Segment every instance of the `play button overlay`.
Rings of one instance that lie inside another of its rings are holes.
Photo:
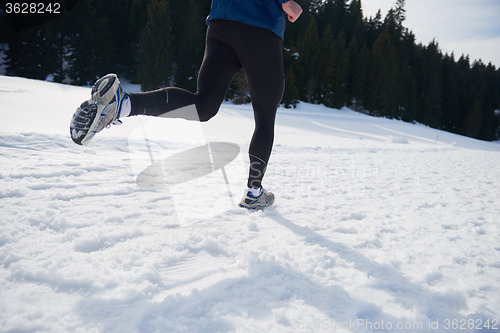
[[[139,187],[152,190],[159,189],[165,189],[169,186],[177,185],[197,179],[208,175],[216,171],[221,170],[224,177],[225,171],[224,167],[237,158],[240,153],[240,148],[237,144],[226,142],[212,142],[205,145],[194,148],[172,155],[161,160],[146,168],[136,179],[136,183]]]

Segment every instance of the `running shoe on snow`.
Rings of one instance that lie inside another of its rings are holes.
[[[268,191],[261,186],[260,189],[260,195],[254,196],[249,190],[245,190],[244,195],[240,203],[240,206],[245,208],[252,209],[262,209],[266,207],[270,206],[275,202],[275,197],[273,193]]]
[[[108,127],[112,124],[122,124],[119,119],[121,107],[124,101],[128,99],[128,95],[120,88],[120,83],[116,74],[109,74],[96,81],[92,88],[92,98],[82,103],[77,109],[72,118],[70,125],[70,132],[73,141],[80,145],[85,145],[98,133],[105,127]]]

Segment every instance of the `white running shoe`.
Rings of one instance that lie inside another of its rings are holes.
[[[73,141],[80,145],[85,145],[99,132],[105,127],[109,127],[112,124],[121,124],[120,118],[120,111],[124,100],[128,99],[128,95],[121,89],[119,80],[116,74],[109,74],[96,81],[92,88],[92,98],[82,103],[77,109],[72,118],[70,125],[70,132]]]
[[[274,194],[271,192],[269,192],[261,186],[260,190],[260,194],[256,197],[250,192],[246,189],[242,199],[240,203],[240,207],[251,209],[262,209],[269,206],[273,205],[275,198]]]

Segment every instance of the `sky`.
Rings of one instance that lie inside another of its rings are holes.
[[[406,12],[407,16],[404,26],[410,29],[415,34],[417,41],[427,44],[434,39],[438,42],[440,49],[445,53],[451,54],[453,51],[456,61],[463,54],[469,54],[471,61],[481,59],[486,65],[490,62],[498,68],[500,67],[500,0],[406,0]],[[374,16],[380,8],[383,17],[385,17],[390,8],[394,6],[396,0],[364,0],[362,4],[364,17]]]

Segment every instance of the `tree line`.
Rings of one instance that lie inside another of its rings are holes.
[[[405,26],[405,0],[397,0],[391,10],[383,17],[380,11],[373,17],[363,17],[361,0],[296,0],[305,11],[296,23],[287,25],[284,42],[284,57],[286,76],[286,87],[282,102],[287,107],[294,107],[300,101],[323,104],[333,108],[349,107],[371,115],[400,119],[407,122],[416,122],[455,133],[483,140],[500,139],[500,70],[490,63],[486,65],[480,60],[471,61],[467,55],[443,54],[435,40],[426,45],[417,42],[414,34]],[[4,46],[6,74],[90,86],[97,78],[110,72],[115,72],[135,83],[139,83],[144,91],[172,85],[195,91],[197,75],[204,54],[205,19],[211,9],[209,0],[80,0],[74,9],[59,18],[34,28],[15,33],[11,32],[6,24],[0,27],[0,39]],[[245,76],[241,71],[234,79],[227,98],[239,103],[250,102]]]

